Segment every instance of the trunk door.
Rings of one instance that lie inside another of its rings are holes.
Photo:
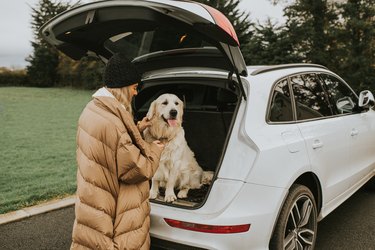
[[[93,53],[106,60],[114,53],[122,51],[127,54],[130,59],[134,59],[144,65],[144,72],[164,67],[179,66],[206,66],[223,69],[245,76],[247,75],[246,65],[239,47],[239,41],[232,25],[222,13],[213,8],[206,5],[190,1],[154,0],[117,0],[115,1],[100,1],[82,5],[62,13],[49,21],[41,28],[41,35],[48,42],[73,59],[79,59],[84,56]],[[170,58],[177,54],[181,57],[178,63]],[[202,56],[207,60],[201,60]],[[217,60],[221,63],[213,63]]]

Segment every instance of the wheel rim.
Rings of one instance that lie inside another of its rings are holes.
[[[302,195],[295,201],[289,212],[285,230],[284,245],[284,249],[289,250],[304,250],[313,249],[313,245],[315,240],[316,232],[316,215],[315,208],[311,199],[307,195]]]

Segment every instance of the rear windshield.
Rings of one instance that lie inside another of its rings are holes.
[[[203,48],[218,49],[208,42],[203,40],[201,36],[196,32],[193,31],[189,32],[183,32],[175,27],[164,26],[157,26],[154,30],[148,31],[141,31],[120,33],[111,37],[104,42],[104,47],[112,53],[121,52],[126,54],[128,58],[133,59],[148,54],[156,52],[172,51],[181,50],[189,48]]]

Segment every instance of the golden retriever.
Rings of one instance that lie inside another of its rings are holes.
[[[211,182],[214,173],[210,171],[203,171],[196,161],[194,154],[189,147],[185,138],[185,133],[182,126],[183,110],[183,103],[175,94],[163,94],[151,103],[150,107],[146,116],[152,124],[151,126],[144,131],[145,140],[150,142],[156,140],[160,140],[165,146],[161,156],[159,166],[152,180],[152,184],[150,192],[150,199],[156,199],[159,193],[159,187],[165,187],[165,193],[164,201],[168,202],[172,202],[180,198],[186,198],[188,193],[189,189],[196,189],[200,188],[202,184],[207,184]],[[179,190],[176,198],[174,191],[174,187]]]

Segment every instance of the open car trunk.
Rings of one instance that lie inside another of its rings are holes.
[[[232,121],[235,115],[240,98],[240,92],[234,83],[227,79],[182,77],[184,78],[168,78],[145,81],[139,93],[135,99],[135,115],[139,120],[145,116],[152,101],[162,94],[167,93],[171,93],[177,95],[184,103],[184,111],[182,127],[185,129],[185,137],[189,146],[194,153],[197,161],[204,171],[212,171],[215,173],[211,185],[204,185],[199,189],[190,189],[187,198],[176,200],[172,205],[195,208],[202,206],[209,194],[210,189],[216,175],[220,168],[222,158],[225,152],[227,139],[231,131]],[[168,204],[164,202],[164,188],[159,188],[160,193],[159,197],[151,202]],[[179,190],[175,190],[176,195]]]
[[[164,93],[173,93],[180,97],[185,106],[183,124],[186,139],[200,166],[206,171],[218,173],[225,150],[237,104],[241,98],[246,99],[246,95],[240,78],[247,75],[246,64],[242,55],[238,38],[230,21],[219,11],[209,6],[192,1],[176,0],[113,0],[111,1],[96,1],[73,8],[54,17],[41,27],[40,34],[45,41],[70,57],[76,60],[88,55],[96,55],[105,62],[115,53],[123,53],[137,66],[144,79],[144,83],[136,99],[135,106],[136,116],[140,118],[144,117],[152,101]],[[210,186],[204,186],[198,190],[189,190],[188,198],[172,203],[190,207],[200,207],[209,195]],[[154,202],[163,202],[161,199]]]

